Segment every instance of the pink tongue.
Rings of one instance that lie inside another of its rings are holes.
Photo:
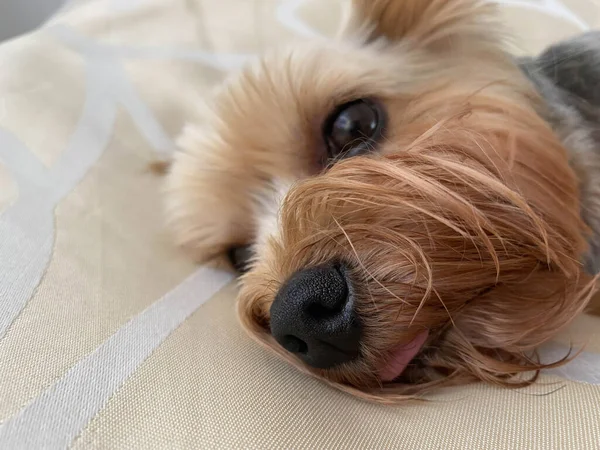
[[[423,331],[410,342],[397,347],[392,352],[390,358],[385,366],[380,372],[380,379],[385,382],[392,381],[399,376],[400,376],[410,362],[417,354],[420,351],[428,336],[428,331]]]

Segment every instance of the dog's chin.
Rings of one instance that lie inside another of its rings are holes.
[[[317,377],[344,390],[342,386],[362,390],[369,391],[378,386],[386,385],[409,384],[412,377],[405,377],[408,368],[415,364],[423,350],[430,336],[429,331],[425,330],[417,334],[411,341],[402,343],[394,347],[382,359],[375,359],[360,357],[355,361],[326,369],[312,367],[291,354],[277,343],[271,334],[266,323],[258,319],[250,329],[246,327],[253,339],[302,371]],[[416,371],[412,370],[413,376]]]

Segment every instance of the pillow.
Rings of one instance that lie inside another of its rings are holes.
[[[154,161],[167,159],[175,149],[173,139],[188,120],[196,118],[203,99],[224,74],[273,44],[313,35],[333,35],[345,6],[336,0],[81,0],[72,2],[37,32],[0,45],[0,386],[0,447],[5,448],[457,448],[594,448],[600,440],[597,409],[600,402],[600,318],[586,314],[541,353],[547,358],[564,357],[572,343],[588,345],[572,364],[544,374],[539,383],[527,389],[507,390],[479,384],[440,391],[426,402],[395,407],[367,404],[297,372],[254,344],[237,326],[234,309],[236,286],[232,274],[219,263],[198,267],[173,245],[161,219],[161,178],[148,169]],[[591,1],[508,1],[502,12],[521,40],[515,44],[518,51],[531,52],[595,24],[600,8]]]

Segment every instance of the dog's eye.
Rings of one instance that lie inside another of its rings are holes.
[[[325,141],[327,145],[329,158],[338,159],[355,156],[371,151],[381,136],[384,124],[384,114],[382,108],[375,102],[361,99],[343,105],[336,110],[325,123],[324,132]]]

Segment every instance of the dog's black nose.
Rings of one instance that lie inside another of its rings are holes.
[[[270,309],[270,319],[271,333],[280,345],[290,352],[295,354],[312,367],[326,369],[355,359],[359,355],[360,333],[360,324],[354,308],[354,297],[347,278],[347,270],[341,264],[327,264],[296,272],[280,289]]]

